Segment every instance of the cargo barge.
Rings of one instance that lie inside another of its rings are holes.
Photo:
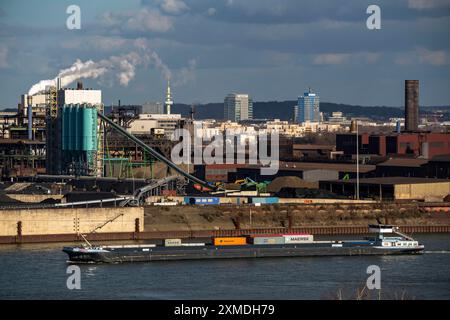
[[[369,225],[369,231],[377,233],[376,237],[359,240],[324,241],[315,241],[313,235],[303,234],[255,235],[244,237],[220,237],[212,239],[212,244],[197,242],[183,243],[181,239],[164,239],[164,245],[147,244],[137,245],[103,246],[92,246],[89,242],[87,246],[75,247],[64,247],[63,251],[68,254],[70,263],[112,263],[178,260],[242,258],[330,256],[396,255],[405,254],[421,254],[425,247],[412,238],[400,232],[397,227],[386,225]],[[384,236],[388,233],[394,233],[396,236]]]

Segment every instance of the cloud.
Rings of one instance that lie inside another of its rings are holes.
[[[127,86],[130,81],[134,78],[135,74],[136,66],[145,63],[145,56],[140,55],[135,52],[132,52],[125,55],[119,56],[115,56],[95,62],[91,60],[84,61],[84,62],[78,59],[68,68],[60,70],[57,76],[52,79],[42,80],[31,87],[28,94],[32,95],[44,90],[47,86],[56,84],[56,79],[60,77],[62,86],[67,86],[75,81],[79,79],[88,78],[96,79],[110,72],[115,75],[120,85]]]
[[[178,14],[185,11],[189,10],[189,7],[181,0],[162,0],[160,5],[162,10],[167,13],[174,14]]]
[[[341,64],[348,60],[348,59],[350,55],[349,54],[335,53],[332,53],[328,54],[320,54],[316,55],[313,59],[313,64],[322,65],[330,64],[332,65]]]
[[[116,80],[122,86],[127,86],[131,80],[135,77],[137,68],[152,65],[156,67],[166,79],[171,79],[171,72],[167,65],[162,60],[156,52],[151,49],[147,40],[143,39],[136,39],[132,41],[135,50],[126,54],[120,55],[115,55],[108,58],[97,61],[89,60],[83,61],[77,58],[70,67],[60,70],[58,74],[52,79],[42,80],[31,87],[28,95],[32,95],[40,91],[45,90],[46,85],[56,85],[56,79],[60,77],[62,86],[66,86],[79,79],[86,78],[99,79],[101,83],[112,86]]]
[[[211,7],[207,9],[206,13],[208,16],[212,16],[216,14],[217,13],[217,9],[216,9],[212,7]]]
[[[371,64],[376,63],[379,59],[381,55],[380,53],[370,52],[358,52],[356,53],[332,53],[318,54],[314,56],[312,62],[316,65],[338,65],[350,62],[354,63],[355,62],[361,62]]]
[[[433,9],[437,8],[450,6],[450,0],[408,0],[408,7],[412,9],[421,10]]]
[[[119,13],[107,12],[101,16],[101,21],[104,26],[113,27],[124,30],[141,31],[166,32],[173,28],[173,22],[170,17],[162,15],[158,10],[147,8],[141,8],[140,10],[133,12]]]
[[[418,51],[419,58],[422,63],[428,64],[436,66],[441,66],[450,65],[450,53],[443,50],[440,50],[434,51],[423,48],[419,48]]]
[[[195,72],[197,64],[197,63],[196,59],[190,59],[188,63],[188,66],[186,67],[181,68],[180,72],[177,74],[175,79],[174,86],[180,86],[185,84],[191,81],[195,80]]]
[[[90,50],[105,51],[105,52],[117,50],[125,47],[129,44],[130,40],[128,39],[117,37],[100,36],[96,35],[97,36],[89,36],[82,38],[80,37],[73,39],[66,40],[61,43],[61,47],[65,49],[73,49]]]

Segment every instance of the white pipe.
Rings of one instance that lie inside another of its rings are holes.
[[[359,135],[358,120],[356,120],[356,156],[357,166],[356,164],[357,170],[357,178],[356,176],[357,184],[356,197],[358,201],[360,199],[359,192]]]
[[[33,126],[32,107],[32,96],[27,96],[26,98],[27,107],[28,125],[28,138],[29,140],[33,140],[33,131],[32,133]]]

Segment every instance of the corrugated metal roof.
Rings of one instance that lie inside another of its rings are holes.
[[[327,145],[309,144],[293,144],[293,149],[296,150],[300,149],[301,150],[333,150],[335,146],[333,145]]]
[[[416,159],[398,158],[394,158],[378,164],[377,166],[389,166],[410,167],[419,167],[424,164],[428,163],[428,159]]]
[[[314,170],[332,170],[342,172],[356,172],[356,164],[343,163],[311,162],[279,162],[279,170],[303,171]],[[366,173],[375,170],[376,166],[374,165],[366,165],[360,164],[359,169],[361,173]],[[249,165],[242,168],[258,169],[262,166],[256,165]]]
[[[450,180],[444,179],[423,178],[411,177],[377,177],[373,178],[360,178],[359,180],[360,184],[392,185],[411,184],[433,183],[437,183],[444,182],[450,183]],[[356,184],[356,179],[350,179],[345,181],[341,180],[327,181],[324,182],[336,182],[343,183]]]
[[[340,163],[332,163],[310,162],[280,162],[279,169],[290,169],[302,171],[309,170],[333,170],[343,172],[356,172],[356,164]],[[369,172],[376,169],[376,165],[366,165],[360,164],[359,169],[361,173]]]
[[[450,162],[450,155],[437,155],[439,156],[435,156],[429,161],[432,162]]]

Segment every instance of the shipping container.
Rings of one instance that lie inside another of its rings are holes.
[[[254,197],[258,196],[258,191],[235,191],[237,192],[232,192],[228,193],[228,196],[240,196],[249,197],[254,196]]]
[[[279,202],[279,198],[277,197],[255,197],[248,199],[250,200],[249,202],[254,204],[258,203],[265,204],[275,204]]]
[[[309,243],[313,242],[313,235],[305,234],[291,234],[289,235],[283,235],[284,239],[286,244],[305,243]]]
[[[216,245],[220,246],[231,245],[246,245],[247,243],[246,238],[244,237],[218,237],[213,239],[213,244]]]
[[[182,243],[182,246],[205,246],[205,243]]]
[[[181,239],[165,239],[164,241],[164,245],[167,246],[181,246],[182,244],[182,243]]]
[[[174,201],[167,201],[163,202],[157,202],[151,203],[155,206],[177,206],[178,204],[178,202]]]
[[[220,204],[220,198],[218,197],[185,197],[188,198],[187,203],[191,204],[200,205],[216,205]]]
[[[258,245],[279,244],[284,244],[285,242],[285,241],[284,237],[273,237],[255,236],[257,237],[252,237],[250,238],[253,244]]]

